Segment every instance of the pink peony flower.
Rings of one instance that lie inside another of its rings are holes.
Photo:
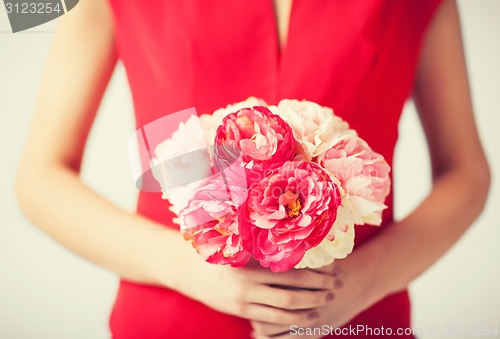
[[[341,185],[352,205],[354,220],[356,224],[364,224],[379,225],[382,221],[381,217],[383,209],[385,209],[384,201],[390,191],[390,176],[389,178],[390,167],[381,155],[373,151],[363,139],[353,135],[346,135],[337,140],[333,146],[323,154],[318,157],[318,163],[339,180]]]
[[[221,108],[216,110],[213,114],[201,114],[199,117],[202,125],[204,129],[204,134],[206,138],[208,145],[213,145],[217,129],[222,124],[223,120],[228,114],[237,112],[239,110],[245,108],[250,108],[256,106],[268,106],[264,100],[254,97],[249,97],[243,101],[227,105],[225,108]]]
[[[281,167],[267,172],[266,176],[252,185],[249,190],[247,200],[240,208],[240,221],[242,233],[251,233],[244,238],[253,240],[253,256],[265,267],[270,267],[271,271],[280,272],[289,270],[299,263],[307,250],[317,245],[324,239],[331,229],[336,219],[337,209],[341,202],[339,190],[325,171],[316,163],[296,161],[290,161],[284,163]]]
[[[216,110],[213,115],[218,121],[218,125],[222,125],[223,118],[229,114],[234,113],[242,109],[247,108],[251,108],[257,106],[267,106],[267,103],[262,99],[251,96],[243,101],[227,105],[225,108],[221,108]]]
[[[253,172],[254,173],[264,171],[273,165],[280,164],[293,158],[295,149],[294,145],[292,132],[289,126],[278,116],[273,114],[265,107],[256,106],[252,108],[245,108],[231,114],[227,115],[222,124],[217,131],[215,141],[215,163],[234,163],[239,157],[241,160],[241,166]],[[250,184],[261,176],[258,176],[248,183]],[[249,175],[248,178],[254,177],[254,175]],[[226,164],[221,167],[227,167]]]
[[[232,186],[228,190],[228,184],[222,180],[220,175],[205,186],[199,188],[189,202],[187,207],[180,212],[179,217],[182,231],[186,240],[192,240],[192,245],[207,262],[215,264],[228,264],[234,267],[239,267],[245,265],[251,257],[251,250],[245,247],[239,228],[237,209],[246,198],[245,192],[237,186]]]
[[[356,135],[356,131],[349,129],[349,124],[341,118],[335,115],[332,109],[327,107],[321,106],[315,102],[283,99],[277,106],[271,106],[270,109],[281,117],[289,124],[292,129],[297,146],[297,154],[301,155],[307,162],[313,159],[330,148],[338,137],[346,133]]]

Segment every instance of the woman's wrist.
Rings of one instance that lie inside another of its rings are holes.
[[[398,292],[391,280],[394,276],[390,274],[381,273],[388,271],[380,268],[385,265],[384,260],[385,255],[383,246],[379,243],[377,237],[357,248],[355,246],[353,253],[347,258],[346,265],[351,272],[348,276],[353,280],[362,280],[361,282],[353,281],[353,283],[359,283],[361,287],[360,290],[360,302],[365,304],[366,308],[387,296],[393,293]]]
[[[369,300],[379,301],[389,295],[405,290],[411,281],[410,276],[407,271],[404,275],[401,270],[405,271],[405,267],[410,268],[413,264],[412,262],[404,263],[401,256],[405,255],[404,247],[411,239],[411,235],[407,231],[404,222],[394,222],[383,227],[378,234],[358,248],[355,248],[351,255],[353,260],[360,271],[370,281],[365,292],[365,297]]]
[[[125,279],[130,279],[142,283],[164,287],[178,291],[184,284],[183,277],[186,273],[187,267],[192,266],[193,262],[188,262],[195,252],[191,247],[189,243],[184,240],[179,230],[167,227],[156,222],[136,214],[132,214],[129,225],[133,231],[129,236],[136,246],[131,246],[130,251],[135,247],[135,255],[133,256],[137,261],[130,269],[136,272],[131,272],[130,276],[124,276]]]

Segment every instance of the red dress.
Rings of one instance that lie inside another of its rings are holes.
[[[117,50],[126,70],[133,97],[138,128],[163,116],[190,107],[195,107],[199,113],[206,113],[252,96],[260,97],[272,105],[284,98],[305,99],[331,107],[342,117],[377,151],[383,154],[391,165],[401,110],[411,91],[420,47],[425,31],[440,0],[295,0],[292,7],[288,41],[285,49],[280,51],[272,1],[198,0],[110,0],[115,24]],[[110,319],[111,332],[116,339],[139,338],[249,338],[250,326],[247,320],[217,312],[172,290],[132,283],[122,280]],[[376,328],[404,328],[410,326],[410,302],[406,291],[388,297],[357,316],[350,324]],[[137,212],[169,227],[176,227],[159,193],[140,192]],[[356,228],[356,247],[385,227],[362,226]],[[392,193],[387,202],[389,207],[384,213],[384,226],[393,220]]]

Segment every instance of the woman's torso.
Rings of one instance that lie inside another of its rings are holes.
[[[305,99],[334,108],[336,114],[344,118],[378,152],[391,164],[401,110],[411,90],[422,38],[439,0],[372,0],[356,1],[334,0],[294,0],[292,8],[286,47],[281,50],[272,0],[245,2],[229,0],[204,1],[198,0],[110,0],[115,22],[117,50],[126,70],[133,97],[138,128],[170,113],[194,106],[199,113],[209,113],[221,107],[256,95],[273,105],[283,98]],[[111,318],[111,327],[114,338],[199,338],[201,331],[205,338],[249,338],[250,326],[246,320],[219,313],[199,303],[170,290],[122,281]],[[351,324],[372,327],[408,327],[410,323],[410,306],[407,293],[403,292],[388,297],[359,315]],[[137,212],[173,228],[172,217],[159,193],[140,192]],[[393,220],[392,194],[389,195],[382,227],[361,226],[356,228],[356,246],[361,244]]]

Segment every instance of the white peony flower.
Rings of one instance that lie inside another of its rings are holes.
[[[349,124],[341,118],[335,115],[331,108],[321,106],[313,102],[307,101],[292,100],[284,99],[276,106],[269,107],[272,112],[279,115],[289,124],[293,131],[294,137],[297,143],[297,152],[309,160],[313,159],[330,148],[338,137],[346,133],[356,135],[356,131],[349,129]]]
[[[342,204],[337,211],[337,218],[329,233],[320,244],[306,251],[305,255],[295,268],[319,268],[330,264],[336,259],[343,259],[352,252],[354,245],[355,230],[354,229],[354,223],[352,216],[351,204],[347,196],[342,198]]]
[[[348,194],[346,194],[337,178],[331,177],[339,189],[342,199],[341,205],[338,207],[336,219],[330,231],[320,244],[306,251],[305,255],[302,259],[295,267],[296,269],[301,268],[319,268],[330,264],[336,259],[343,259],[352,252],[354,245],[355,231],[354,227],[355,223],[353,212],[353,206]]]
[[[185,122],[181,122],[177,130],[173,133],[171,137],[158,144],[154,152],[154,157],[151,162],[152,171],[155,178],[161,185],[163,199],[168,199],[171,204],[171,210],[176,213],[186,207],[189,200],[193,195],[197,188],[205,183],[206,179],[212,175],[211,170],[211,164],[206,142],[203,136],[203,131],[198,116],[192,115]]]

